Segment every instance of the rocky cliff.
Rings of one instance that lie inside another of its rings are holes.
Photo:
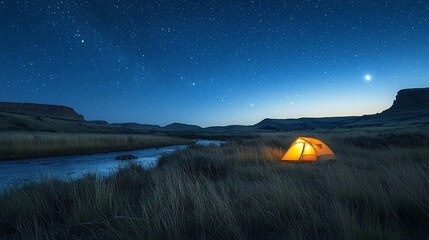
[[[0,102],[0,112],[6,112],[38,116],[57,118],[73,120],[83,121],[84,117],[76,112],[73,108],[68,107],[59,105],[38,104],[32,103],[24,103],[4,102]]]
[[[429,111],[429,88],[420,88],[416,89],[406,89],[400,90],[397,94],[396,98],[393,103],[392,107],[383,112],[386,113],[392,112],[396,111],[413,110]]]

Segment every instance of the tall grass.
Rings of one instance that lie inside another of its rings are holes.
[[[325,142],[336,152],[338,160],[328,163],[302,164],[289,164],[279,161],[287,148],[298,134],[261,134],[251,138],[232,140],[222,147],[206,147],[196,146],[162,157],[157,168],[146,170],[136,165],[121,169],[108,178],[101,178],[91,175],[76,181],[51,180],[29,184],[22,188],[11,188],[0,194],[0,234],[9,239],[238,239],[402,239],[406,238],[427,239],[429,234],[429,146],[409,144],[408,137],[392,142],[386,141],[383,147],[372,148],[360,143],[381,135],[357,132],[353,133],[311,133]],[[402,133],[391,135],[400,137]]]
[[[40,133],[8,132],[0,133],[0,159],[16,159],[32,157],[59,155],[84,154],[125,150],[130,150],[142,148],[157,147],[182,144],[190,144],[192,141],[179,138],[164,136],[137,134],[92,134],[84,133],[80,134],[66,133]]]

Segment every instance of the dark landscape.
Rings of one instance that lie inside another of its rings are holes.
[[[429,1],[389,0],[161,0],[153,1],[119,0],[88,1],[76,0],[55,0],[0,1],[0,240],[216,240],[429,240]]]
[[[227,141],[221,146],[195,146],[161,157],[157,167],[150,169],[132,163],[107,177],[90,174],[79,180],[48,179],[6,189],[0,195],[0,234],[8,239],[130,239],[144,237],[151,239],[324,239],[425,239],[429,237],[429,161],[429,88],[400,90],[391,108],[374,115],[328,118],[266,119],[252,126],[233,126],[202,128],[183,124],[173,124],[163,127],[132,123],[125,124],[87,121],[69,107],[28,104],[0,104],[2,120],[1,155],[3,159],[49,155],[92,153],[113,149],[122,150],[189,143],[196,138],[215,138]],[[338,157],[334,163],[288,164],[280,160],[290,144],[298,136],[312,136],[327,141]],[[85,147],[79,145],[84,138]]]
[[[207,139],[227,139],[246,136],[252,136],[260,133],[308,131],[331,132],[374,131],[416,131],[424,133],[429,126],[429,87],[420,89],[406,89],[399,91],[393,104],[390,108],[377,114],[361,116],[288,119],[265,119],[254,125],[244,126],[240,125],[204,128],[194,125],[175,123],[162,127],[161,126],[135,123],[109,123],[105,121],[87,121],[71,107],[25,103],[0,103],[0,150],[0,159],[15,159],[36,157],[107,152],[145,148],[167,146],[190,143],[192,139],[202,138]]]

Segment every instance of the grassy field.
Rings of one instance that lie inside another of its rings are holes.
[[[172,137],[143,134],[117,134],[67,133],[48,133],[26,132],[0,132],[0,160],[5,159],[17,159],[33,157],[50,156],[62,155],[83,154],[139,149],[143,148],[167,146],[192,143],[192,141],[184,139]]]
[[[197,146],[163,157],[157,168],[146,170],[134,165],[120,170],[108,178],[100,178],[91,174],[80,180],[68,182],[53,179],[38,183],[31,183],[22,188],[9,189],[0,194],[0,236],[9,239],[262,239],[429,239],[429,138],[427,134],[406,132],[383,133],[358,131],[346,132],[279,133],[255,135],[251,137],[231,139],[223,147],[205,147]],[[279,161],[289,145],[297,135],[317,137],[326,142],[337,155],[337,161],[326,163],[304,164],[289,164]]]

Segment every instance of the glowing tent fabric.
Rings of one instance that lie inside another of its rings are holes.
[[[333,160],[335,159],[335,155],[332,151],[326,144],[319,140],[314,138],[298,137],[292,144],[286,153],[281,160],[290,161],[314,161]]]

